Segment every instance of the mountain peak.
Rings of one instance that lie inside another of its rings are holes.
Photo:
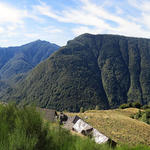
[[[20,73],[26,73],[42,61],[49,57],[51,54],[59,48],[59,46],[55,46],[50,43],[46,41],[36,40],[36,41],[20,46],[17,47],[1,48],[0,55],[0,76],[4,79],[10,78],[11,77]]]

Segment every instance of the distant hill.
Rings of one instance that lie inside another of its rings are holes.
[[[143,104],[150,103],[150,39],[136,38],[113,35],[98,35],[84,34],[68,42],[67,45],[61,48],[46,60],[33,69],[25,79],[17,85],[16,89],[8,98],[3,97],[4,101],[13,100],[20,104],[29,104],[33,103],[38,105],[38,106],[60,110],[79,111],[81,107],[93,109],[97,104],[101,110],[102,109],[117,108],[120,104],[128,102],[137,101]]]
[[[38,40],[22,46],[15,47],[1,48],[0,49],[0,79],[7,79],[12,78],[12,77],[21,73],[25,73],[32,69],[38,64],[42,61],[49,57],[49,56],[60,47],[55,44],[54,44],[44,41]]]

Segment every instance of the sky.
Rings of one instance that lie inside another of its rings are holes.
[[[0,47],[17,46],[34,41],[39,39],[48,41],[52,43],[55,43],[61,46],[66,45],[67,41],[72,39],[79,35],[84,33],[99,34],[116,34],[135,37],[139,37],[150,38],[150,0],[0,0]]]

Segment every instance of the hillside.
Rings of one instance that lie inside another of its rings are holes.
[[[134,108],[126,108],[128,109],[124,109],[104,110],[91,110],[87,111],[84,113],[68,113],[66,114],[71,116],[73,115],[77,115],[84,119],[84,120],[90,124],[94,127],[98,129],[100,132],[109,137],[115,141],[119,144],[126,144],[124,143],[131,145],[143,144],[150,145],[150,125],[147,124],[141,121],[139,121],[135,119],[130,118],[131,115],[137,113],[138,111],[138,109]],[[86,117],[88,119],[85,119],[85,115]]]
[[[150,39],[136,38],[113,35],[98,35],[84,34],[68,42],[67,45],[61,48],[47,59],[31,71],[24,81],[18,84],[16,90],[6,98],[4,97],[1,99],[6,101],[13,100],[18,101],[16,102],[24,105],[33,103],[41,107],[52,108],[59,110],[79,111],[81,107],[93,109],[97,104],[100,109],[117,108],[120,104],[128,102],[137,101],[143,104],[146,104],[150,102],[150,54]]]
[[[49,43],[49,42],[37,40],[37,41],[29,43],[25,45],[16,47],[0,48],[0,79],[6,79],[11,78],[18,74],[23,73],[25,73],[32,69],[38,64],[42,61],[49,57],[49,56],[60,47],[56,45]]]
[[[39,112],[33,107],[22,107],[20,108],[15,105],[1,105],[0,103],[0,146],[1,150],[150,150],[150,147],[145,145],[133,146],[128,146],[127,144],[124,146],[118,146],[114,148],[112,148],[108,145],[104,144],[97,144],[93,141],[91,139],[80,137],[76,135],[72,135],[69,131],[65,130],[59,125],[56,123],[53,124],[43,119]]]

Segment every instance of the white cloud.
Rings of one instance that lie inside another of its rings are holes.
[[[48,26],[46,27],[45,27],[41,29],[42,31],[43,32],[51,34],[52,33],[60,33],[64,32],[60,29],[53,26]]]
[[[56,15],[54,11],[53,13],[53,11],[50,6],[49,6],[42,2],[40,2],[40,5],[33,6],[33,8],[34,12],[38,12],[43,15],[48,16],[52,18],[59,19],[59,16]]]
[[[140,37],[150,37],[150,10],[149,8],[150,4],[150,0],[128,0],[123,2],[122,4],[115,0],[95,1],[97,0],[76,0],[76,6],[71,7],[67,7],[63,9],[62,8],[58,11],[51,6],[41,1],[39,4],[30,7],[32,10],[24,10],[18,9],[9,5],[5,3],[0,3],[0,14],[4,14],[0,16],[0,33],[1,37],[8,38],[17,38],[21,37],[25,37],[26,41],[33,40],[41,38],[47,40],[53,41],[57,43],[62,42],[60,43],[64,43],[65,39],[69,39],[75,36],[83,33],[102,34],[120,34],[129,36]],[[126,10],[129,4],[131,9],[131,7],[136,10],[135,14],[132,10],[129,14]],[[51,23],[48,19],[53,18],[55,21]],[[57,28],[53,26],[57,23]],[[137,11],[139,15],[136,15]],[[30,20],[28,24],[28,19]],[[58,37],[61,36],[61,38]]]
[[[11,38],[15,39],[15,37],[17,37],[19,33],[19,31],[21,31],[24,27],[24,22],[25,12],[24,10],[20,10],[13,7],[8,4],[0,2],[0,31],[1,36],[0,40],[0,44],[3,45],[3,43],[5,43]],[[6,38],[7,40],[5,40]]]
[[[104,22],[103,20],[92,14],[85,11],[84,8],[80,10],[71,9],[65,10],[64,10],[61,12],[55,12],[51,7],[46,5],[45,3],[41,3],[41,5],[34,6],[34,10],[39,12],[41,14],[55,19],[61,22],[70,23],[85,25],[98,26],[105,26],[109,28],[109,25]],[[85,0],[84,0],[85,2],[87,1]]]
[[[122,15],[124,12],[120,7],[116,6],[116,12],[118,15]]]
[[[35,33],[24,33],[23,35],[28,38],[32,38],[30,39],[34,38],[33,39],[37,38],[38,39],[39,34]]]
[[[38,30],[31,33],[27,32],[28,33],[25,32],[21,34],[27,38],[35,40],[35,39],[39,39],[41,37],[47,36],[51,34],[62,33],[62,30],[59,29],[52,26],[50,26],[46,27],[38,28]]]
[[[4,28],[2,27],[0,27],[0,33],[3,33],[4,32]]]
[[[149,5],[150,7],[150,1],[148,0],[128,0],[128,3],[132,6],[142,11],[143,12],[150,12]]]
[[[137,8],[140,12],[141,16],[137,16],[135,17],[131,15],[133,14],[128,14],[128,16],[125,16],[121,17],[120,15],[124,13],[124,10],[118,5],[111,3],[110,7],[112,4],[115,9],[116,7],[116,13],[110,13],[104,6],[107,1],[101,5],[92,2],[92,0],[81,0],[79,1],[83,4],[78,8],[72,8],[66,9],[60,12],[57,12],[45,4],[43,2],[41,6],[36,6],[36,10],[40,12],[42,14],[55,19],[58,21],[68,23],[72,23],[80,25],[79,27],[76,27],[72,29],[73,32],[76,36],[85,32],[92,33],[104,33],[119,34],[128,35],[126,36],[150,37],[150,31],[145,29],[150,27],[150,8],[149,10],[150,3],[149,1],[133,0],[128,0],[130,4],[133,7]],[[107,22],[107,20],[114,22],[115,26],[114,26],[110,23]]]
[[[140,15],[136,17],[136,23],[139,24],[140,24],[146,29],[148,34],[149,34],[148,37],[150,37],[150,31],[149,33],[150,27],[150,11],[149,7],[150,5],[150,1],[146,0],[141,0],[143,1],[139,0],[128,0],[129,4],[135,8],[139,11]]]
[[[12,7],[7,4],[1,3],[0,1],[0,15],[1,13],[0,18],[0,24],[9,23],[16,23],[14,24],[18,23],[22,23],[22,15],[23,15],[22,11],[16,9]]]
[[[51,7],[47,6],[45,3],[41,3],[41,5],[35,6],[34,5],[34,9],[43,15],[53,18],[60,22],[71,23],[77,24],[81,26],[77,27],[76,27],[72,29],[73,32],[76,36],[85,32],[92,33],[109,33],[122,34],[130,36],[136,36],[143,37],[147,36],[150,37],[150,32],[145,29],[143,29],[143,25],[140,22],[140,18],[131,16],[126,16],[123,18],[118,15],[123,14],[123,9],[118,6],[114,6],[116,9],[116,14],[113,14],[103,7],[105,4],[104,2],[102,5],[98,5],[94,3],[93,4],[91,0],[79,0],[82,4],[79,8],[75,9],[76,8],[71,8],[58,12],[54,11]],[[142,19],[144,23],[148,28],[150,24],[149,14],[148,16],[147,13],[142,13],[143,17]],[[141,6],[137,0],[132,0],[134,1],[129,0],[130,4],[131,5],[139,9]],[[149,10],[148,6],[148,1],[144,2],[146,3],[142,3],[142,9],[144,9],[147,11]],[[107,20],[114,22],[117,26],[112,26],[111,23],[107,23]],[[114,4],[112,2],[111,5],[113,5]]]
[[[81,27],[73,28],[72,30],[75,36],[76,35],[77,36],[82,34],[87,33],[95,34],[104,32],[105,29],[103,28],[99,29],[101,28],[91,28],[87,26],[79,26]],[[105,32],[107,32],[106,30]]]

